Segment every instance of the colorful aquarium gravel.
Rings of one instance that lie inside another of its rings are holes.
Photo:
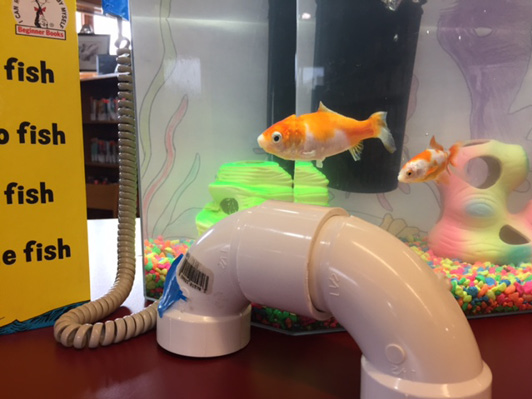
[[[185,254],[194,241],[190,239],[178,240],[166,240],[161,237],[154,239],[148,239],[144,241],[144,281],[145,295],[147,299],[155,300],[160,298],[162,294],[167,272],[175,258],[182,254]]]
[[[252,304],[253,308],[251,318],[252,323],[269,328],[277,329],[294,335],[315,332],[321,332],[326,331],[328,332],[344,330],[337,320],[333,317],[323,321],[319,321],[312,318],[297,315],[290,312],[256,304]]]
[[[470,317],[524,311],[532,311],[532,263],[523,263],[516,265],[497,265],[487,262],[465,263],[458,260],[438,257],[429,249],[425,238],[411,237],[404,242],[414,251],[437,273],[443,273],[451,282],[453,294],[466,315]],[[160,299],[162,293],[167,271],[176,257],[187,252],[194,240],[167,240],[160,237],[144,241],[144,270],[146,299]],[[252,321],[257,324],[295,334],[316,331],[333,331],[343,329],[334,318],[324,321],[318,321],[288,312],[253,303]]]
[[[527,263],[503,265],[498,265],[487,262],[477,262],[473,264],[462,262],[456,259],[443,258],[435,256],[428,246],[426,238],[411,238],[405,242],[413,250],[436,272],[445,274],[452,284],[452,293],[465,313],[468,317],[532,310],[532,263]]]

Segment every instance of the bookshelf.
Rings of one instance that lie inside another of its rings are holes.
[[[117,98],[118,86],[118,79],[116,74],[88,76],[82,75],[80,80],[83,129],[84,155],[87,199],[87,219],[111,218],[117,217],[118,197],[118,165],[117,161],[118,145],[118,124],[116,117],[115,99]]]

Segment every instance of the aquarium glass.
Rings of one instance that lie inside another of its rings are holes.
[[[159,2],[130,1],[139,153],[139,178],[146,298],[159,299],[170,263],[223,217],[270,199],[342,207],[351,214],[379,226],[401,239],[436,272],[448,279],[453,295],[468,317],[528,311],[532,308],[532,216],[529,155],[532,150],[532,2],[528,0],[225,0],[163,0]],[[304,331],[339,327],[331,320],[318,326],[293,314],[256,304],[254,320],[275,328]],[[294,143],[276,126],[259,146],[259,135],[294,114],[293,124],[311,131],[315,147],[293,145],[283,152],[273,141],[277,132],[283,143]]]

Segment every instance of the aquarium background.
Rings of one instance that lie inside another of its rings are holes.
[[[344,208],[354,215],[401,235],[401,231],[425,237],[438,221],[442,206],[440,193],[433,182],[410,184],[379,184],[397,175],[400,166],[427,147],[432,135],[447,149],[455,142],[476,139],[493,139],[522,146],[530,157],[532,126],[532,3],[528,0],[433,0],[429,1],[333,0],[266,1],[256,0],[197,1],[171,0],[148,2],[131,0],[131,9],[138,132],[142,230],[146,253],[153,255],[153,246],[168,247],[199,237],[195,218],[213,199],[209,189],[223,165],[236,162],[278,161],[287,174],[294,177],[294,162],[281,161],[263,152],[257,145],[257,136],[271,124],[294,112],[298,114],[314,112],[318,101],[324,101],[330,108],[361,119],[378,110],[389,111],[391,131],[399,147],[392,157],[375,143],[367,143],[359,166],[346,153],[328,158],[320,171],[329,181],[328,204]],[[395,24],[393,29],[358,31],[350,29],[342,39],[342,30],[361,17],[348,7],[353,3],[378,12],[385,22]],[[382,63],[376,55],[384,44],[379,35],[392,35],[392,42],[404,49],[404,57],[395,51],[389,75],[383,74]],[[510,212],[521,211],[531,200],[530,181],[529,176],[508,198]],[[468,170],[470,180],[486,180],[489,170],[481,159]],[[372,187],[366,190],[356,181],[345,185],[342,176],[352,180],[363,174]],[[375,57],[345,56],[359,48]]]

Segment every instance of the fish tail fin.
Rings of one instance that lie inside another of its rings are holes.
[[[457,142],[451,146],[448,153],[449,153],[448,159],[445,170],[446,173],[442,173],[441,175],[443,179],[440,182],[445,184],[449,182],[449,177],[452,173],[449,167],[449,165],[456,167],[456,158],[459,151],[463,144],[462,142]],[[459,170],[458,175],[467,180],[467,178],[460,175],[464,174]],[[455,172],[457,170],[452,170]]]
[[[456,166],[456,158],[459,151],[463,145],[463,143],[462,142],[458,142],[454,144],[453,144],[449,150],[449,163],[454,166]]]
[[[391,153],[395,152],[396,148],[394,140],[392,135],[387,125],[386,120],[387,112],[381,111],[382,112],[377,112],[371,115],[370,119],[372,122],[373,128],[375,133],[374,137],[379,138],[382,142],[385,148]]]

